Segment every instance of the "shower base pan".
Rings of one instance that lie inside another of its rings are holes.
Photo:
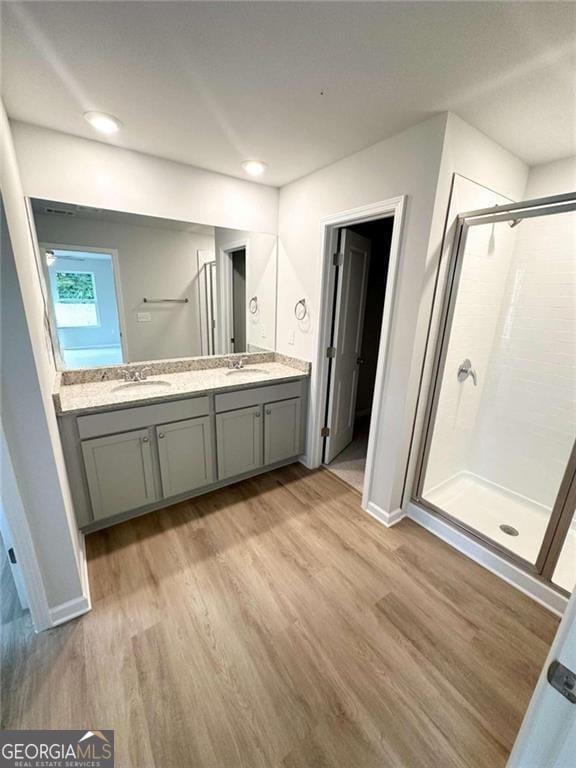
[[[531,563],[535,563],[550,519],[550,512],[544,506],[505,489],[471,473],[462,472],[423,494],[425,499],[457,520]],[[576,580],[576,531],[572,526],[564,546],[565,550],[558,563],[554,577],[554,583],[570,591]],[[517,531],[517,536],[506,532],[502,528]],[[566,556],[573,551],[574,557]]]

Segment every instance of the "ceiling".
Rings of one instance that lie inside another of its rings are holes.
[[[270,166],[261,181],[278,187],[445,110],[455,112],[531,165],[576,154],[576,4],[560,2],[303,2],[50,2],[2,3],[3,94],[10,117],[80,136],[103,140],[81,117],[87,109],[114,113],[125,125],[111,143],[243,178],[240,162],[248,158],[263,159]]]

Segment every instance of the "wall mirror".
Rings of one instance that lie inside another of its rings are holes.
[[[152,217],[34,198],[29,203],[38,242],[38,256],[56,363],[60,370],[229,353],[275,350],[276,316],[277,236]]]

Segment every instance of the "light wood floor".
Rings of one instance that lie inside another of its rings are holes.
[[[558,622],[541,607],[407,520],[387,531],[360,509],[358,495],[325,470],[311,473],[296,465],[88,536],[89,567],[94,606],[90,615],[36,637],[13,602],[3,606],[2,727],[115,728],[118,768],[497,768],[505,762]]]

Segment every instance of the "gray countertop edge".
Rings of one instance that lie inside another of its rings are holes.
[[[223,393],[232,390],[236,391],[258,387],[278,384],[301,379],[306,379],[310,377],[310,372],[296,371],[293,375],[289,375],[282,377],[273,377],[269,379],[260,379],[256,382],[247,382],[243,383],[233,382],[226,386],[211,387],[204,389],[192,389],[188,392],[183,391],[173,394],[160,393],[150,397],[98,405],[62,410],[59,392],[52,394],[57,417],[73,415],[81,415],[118,410],[166,402],[170,402],[213,394]]]

